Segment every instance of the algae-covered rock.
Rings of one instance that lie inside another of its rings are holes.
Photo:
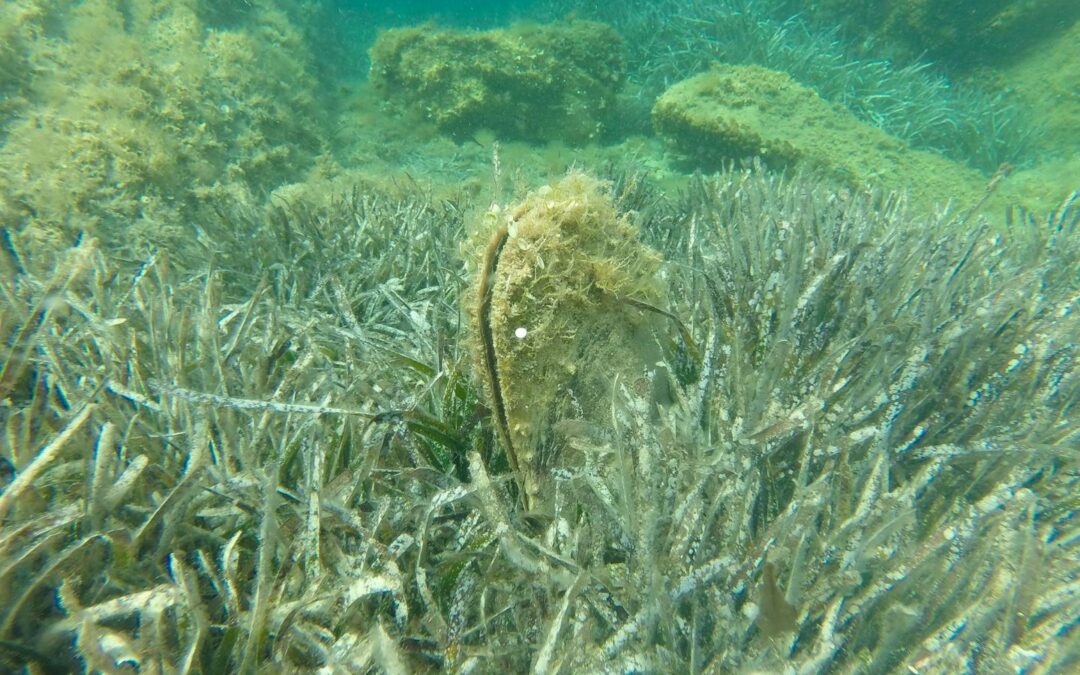
[[[448,133],[465,136],[485,127],[509,138],[582,142],[602,134],[624,76],[621,38],[607,25],[585,21],[573,21],[548,25],[519,25],[503,30],[472,32],[433,29],[432,25],[383,31],[371,49],[371,82],[389,100],[418,111]]]
[[[1058,207],[1062,198],[1080,185],[1080,67],[1080,21],[1048,43],[1045,48],[1031,51],[1008,68],[997,73],[982,73],[986,79],[997,78],[1001,87],[1009,87],[1021,102],[1035,112],[1043,131],[1039,136],[1043,158],[1038,164],[1020,169],[1010,181],[1015,192],[1025,198],[1025,205],[1035,212],[1048,212]]]
[[[8,118],[24,102],[22,98],[29,85],[31,70],[31,65],[26,53],[32,41],[41,12],[37,7],[23,2],[8,1],[0,4],[0,120]]]
[[[658,275],[660,256],[638,240],[636,228],[624,217],[619,216],[602,183],[576,172],[557,183],[534,192],[508,211],[489,211],[484,231],[477,234],[472,247],[479,261],[470,302],[476,364],[492,408],[501,441],[523,490],[525,506],[543,508],[550,471],[558,467],[584,466],[589,430],[610,425],[613,397],[620,385],[653,394],[654,402],[663,399],[663,374],[652,373],[661,353],[654,332],[666,328],[667,318],[647,307],[663,302],[664,288]]]
[[[759,155],[772,168],[795,166],[811,168],[859,189],[873,186],[908,191],[915,201],[925,204],[942,204],[953,199],[976,201],[985,189],[986,179],[976,171],[935,154],[912,149],[902,141],[854,117],[850,112],[825,101],[812,90],[797,83],[788,74],[753,65],[717,65],[709,71],[673,85],[659,98],[653,110],[653,125],[682,158],[698,168],[714,169],[726,162]]]
[[[908,46],[914,54],[928,54],[934,59],[945,59],[956,62],[999,61],[1014,55],[1017,51],[1038,43],[1068,27],[1080,17],[1080,4],[1074,0],[854,0],[824,0],[805,8],[811,15],[825,22],[841,22],[854,31]]]
[[[59,1],[46,4],[19,3],[0,12],[0,37],[17,39],[17,54],[6,44],[0,51],[0,93],[18,93],[18,115],[0,117],[0,185],[6,225],[27,241],[49,245],[68,241],[80,231],[127,240],[192,241],[190,223],[198,222],[219,193],[258,195],[292,179],[311,164],[321,145],[315,131],[321,116],[314,99],[317,86],[311,75],[311,56],[299,30],[275,3],[260,3],[246,23],[227,30],[211,27],[200,18],[206,3],[145,0],[117,3],[109,0]],[[23,71],[33,72],[33,78],[18,76]]]

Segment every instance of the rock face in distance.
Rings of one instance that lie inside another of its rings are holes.
[[[970,65],[982,62],[998,62],[1010,60],[1023,50],[1052,38],[1080,19],[1080,4],[1074,0],[822,0],[805,9],[811,16],[827,25],[843,24],[856,34],[906,45],[913,55],[926,54],[930,60]]]
[[[603,133],[606,119],[612,114],[616,95],[624,79],[621,37],[605,24],[585,21],[570,21],[548,25],[520,24],[507,29],[478,32],[436,29],[429,25],[383,31],[371,49],[371,80],[377,91],[396,104],[417,111],[447,133],[463,137],[486,128],[506,138],[537,141],[560,140],[583,143]]]
[[[875,186],[891,190],[908,190],[914,201],[926,204],[942,204],[950,199],[977,200],[986,185],[986,178],[972,169],[931,152],[915,150],[900,140],[858,119],[845,109],[826,102],[811,89],[801,85],[785,73],[754,65],[717,64],[710,70],[673,85],[657,100],[652,113],[654,126],[678,157],[694,167],[711,170],[731,161],[760,156],[772,169],[796,166],[814,169],[858,189]]]

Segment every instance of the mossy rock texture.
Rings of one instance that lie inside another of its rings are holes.
[[[584,142],[602,135],[624,77],[621,37],[604,23],[572,21],[548,25],[522,24],[507,29],[478,32],[433,29],[430,25],[389,30],[381,33],[371,49],[371,81],[382,95],[402,107],[418,111],[445,132],[464,137],[484,128],[508,138],[541,141],[560,139],[572,142]]]
[[[194,2],[162,3],[150,0],[116,3],[109,0],[62,1],[51,3],[16,3],[0,10],[0,88],[0,216],[20,240],[60,248],[84,231],[100,237],[123,228],[125,240],[183,243],[193,239],[188,223],[203,221],[214,209],[211,204],[236,203],[277,187],[311,165],[322,144],[317,132],[323,116],[315,101],[318,87],[310,73],[313,58],[302,33],[284,10],[271,3],[251,8],[251,22],[232,29],[215,28],[199,19],[206,4]]]
[[[822,22],[838,22],[860,33],[906,46],[914,54],[925,54],[936,60],[944,60],[964,64],[1002,61],[1067,29],[1080,18],[1080,4],[1073,0],[856,0],[825,0],[805,9]]]
[[[788,74],[754,65],[715,65],[711,70],[673,85],[658,100],[653,110],[653,124],[679,158],[693,167],[714,170],[727,162],[760,156],[771,168],[801,167],[815,170],[858,189],[880,187],[889,190],[910,190],[913,201],[940,205],[953,198],[979,198],[987,179],[974,170],[930,152],[915,150],[900,140],[856,118],[852,113],[821,98],[815,91],[794,81]]]
[[[542,510],[552,469],[584,466],[590,459],[582,455],[610,423],[613,400],[622,385],[653,396],[654,403],[663,402],[665,374],[652,372],[662,355],[656,336],[668,319],[644,307],[663,301],[659,255],[639,240],[637,230],[626,217],[620,216],[601,182],[578,172],[529,194],[522,202],[505,211],[490,211],[473,247],[482,257],[470,295],[476,364],[500,429],[501,440],[523,490],[525,505]]]

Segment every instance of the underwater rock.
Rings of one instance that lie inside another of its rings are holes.
[[[1080,17],[1080,4],[1073,0],[858,0],[826,0],[806,8],[808,12],[825,22],[837,21],[859,33],[878,39],[905,44],[915,54],[928,54],[931,58],[963,63],[983,61],[1000,61],[1067,28]]]
[[[300,29],[273,2],[252,6],[248,21],[228,30],[213,29],[199,18],[204,3],[113,2],[109,0],[90,0],[36,8],[18,3],[0,11],[0,216],[31,247],[61,248],[84,230],[95,236],[182,246],[192,242],[190,223],[201,221],[219,205],[235,203],[234,194],[253,195],[273,189],[309,167],[321,142],[317,131],[323,118],[315,99],[318,87],[312,75],[313,57]]]
[[[659,274],[661,257],[639,240],[637,230],[625,217],[619,216],[602,183],[581,173],[572,173],[560,181],[536,191],[507,211],[492,210],[472,249],[483,254],[470,295],[474,359],[490,403],[501,442],[519,482],[527,509],[541,507],[549,473],[556,467],[583,466],[584,459],[576,455],[609,424],[616,387],[624,385],[662,401],[663,374],[652,373],[662,353],[654,334],[667,320],[656,306],[666,295]]]
[[[572,21],[548,25],[519,25],[503,30],[468,32],[423,26],[388,30],[379,35],[371,50],[371,80],[376,89],[397,105],[418,111],[446,133],[466,136],[485,128],[509,138],[543,141],[556,139],[581,143],[602,134],[624,76],[621,37],[605,24],[585,21]]]
[[[718,64],[708,71],[673,85],[658,100],[653,110],[653,125],[681,157],[696,168],[715,169],[730,161],[759,155],[772,169],[796,165],[813,169],[858,189],[874,186],[910,191],[913,201],[927,205],[941,204],[954,199],[977,201],[987,181],[979,172],[930,152],[912,149],[906,143],[856,118],[851,113],[822,99],[810,88],[800,85],[785,73],[754,65],[741,66]]]

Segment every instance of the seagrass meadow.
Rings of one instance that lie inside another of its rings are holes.
[[[586,3],[551,0],[452,10],[360,1],[13,0],[0,6],[0,673],[1073,673],[1080,669],[1080,99],[1074,100],[1077,22],[1050,25],[1062,2],[988,3],[965,15],[997,48],[947,30],[956,16],[931,2],[749,0]],[[845,164],[797,136],[804,117],[867,154]]]
[[[335,672],[424,670],[803,671],[1018,669],[1065,672],[1077,663],[1078,445],[1078,207],[1072,200],[1047,219],[1023,218],[1003,234],[978,226],[958,237],[943,219],[909,221],[901,201],[837,197],[812,180],[733,170],[701,181],[680,200],[659,199],[644,182],[623,177],[609,192],[669,263],[670,307],[685,320],[697,352],[675,349],[643,377],[668,378],[669,401],[658,407],[644,388],[615,386],[604,413],[560,421],[589,427],[573,441],[590,459],[555,472],[542,513],[516,509],[514,479],[499,454],[463,344],[461,260],[441,242],[462,237],[462,211],[450,205],[356,194],[319,210],[296,205],[252,221],[237,213],[208,229],[205,257],[155,255],[134,266],[113,260],[91,239],[69,249],[51,271],[7,246],[3,289],[5,446],[28,451],[4,463],[2,629],[5,660],[48,672],[70,669],[229,672],[265,668]]]

